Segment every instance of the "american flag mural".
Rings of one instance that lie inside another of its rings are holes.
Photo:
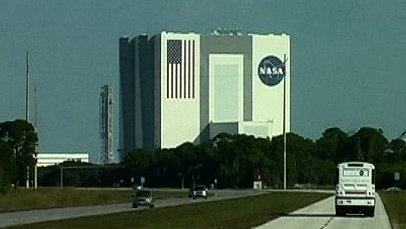
[[[195,39],[172,39],[167,41],[167,51],[166,92],[166,98],[171,99],[195,99],[195,54],[196,56],[195,47]]]

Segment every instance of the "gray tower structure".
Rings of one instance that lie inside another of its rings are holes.
[[[114,156],[113,153],[113,125],[112,104],[113,106],[112,89],[108,85],[104,85],[101,89],[100,96],[99,121],[100,143],[100,150],[99,163],[103,165],[113,163]]]

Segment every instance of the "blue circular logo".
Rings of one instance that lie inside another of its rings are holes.
[[[264,58],[263,58],[260,63],[258,67],[258,74],[261,81],[266,85],[270,86],[274,86],[280,83],[285,75],[285,63],[275,56],[268,56]]]

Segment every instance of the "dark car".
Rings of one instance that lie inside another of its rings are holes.
[[[197,185],[190,189],[189,194],[189,198],[191,198],[195,199],[200,197],[203,198],[207,199],[208,195],[208,191],[206,187],[207,186],[201,185]]]
[[[145,205],[150,207],[150,208],[154,207],[154,202],[152,192],[149,190],[137,190],[135,194],[132,199],[132,207],[135,208],[136,208],[141,205]]]

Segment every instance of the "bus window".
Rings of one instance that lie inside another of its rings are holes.
[[[347,163],[348,167],[361,167],[365,166],[361,163],[348,163],[348,165]]]

